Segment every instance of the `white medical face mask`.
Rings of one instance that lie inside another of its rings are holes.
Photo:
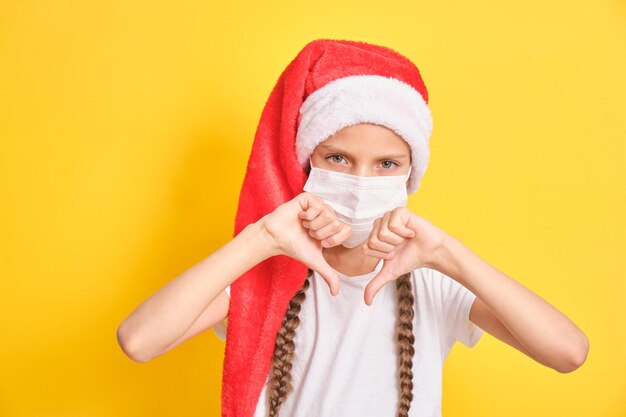
[[[311,170],[303,190],[322,198],[326,204],[330,205],[334,210],[338,219],[352,228],[352,233],[342,244],[349,249],[355,247],[366,241],[372,229],[374,220],[397,207],[406,207],[408,199],[406,184],[411,172],[411,166],[407,174],[394,176],[359,176],[313,167],[310,159]]]

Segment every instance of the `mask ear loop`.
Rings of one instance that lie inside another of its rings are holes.
[[[308,169],[305,169],[305,174],[306,172],[307,176],[311,174],[310,173],[313,167],[312,162],[312,161],[311,157],[308,158],[309,164],[309,165]]]
[[[405,185],[406,185],[408,191],[409,184],[408,184],[410,177],[410,175],[412,171],[412,162],[411,164],[408,171],[406,175],[405,181]]]

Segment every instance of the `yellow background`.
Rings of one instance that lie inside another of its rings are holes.
[[[116,343],[116,327],[140,303],[174,277],[230,240],[239,190],[260,112],[279,74],[305,43],[319,37],[361,40],[391,46],[416,62],[428,86],[434,119],[431,162],[419,192],[410,198],[409,208],[458,238],[482,257],[557,307],[587,333],[591,348],[586,363],[572,374],[561,374],[535,362],[487,333],[473,350],[457,342],[444,367],[443,416],[626,416],[625,297],[626,129],[626,7],[623,1],[462,1],[396,2],[360,1],[276,2],[124,1],[2,1],[0,5],[0,253],[3,299],[0,303],[0,416],[218,416],[224,343],[210,330],[144,365],[126,358]]]

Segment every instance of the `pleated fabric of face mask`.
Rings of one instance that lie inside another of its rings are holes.
[[[311,193],[321,198],[333,208],[339,220],[351,227],[353,233],[341,244],[348,248],[353,248],[365,242],[371,232],[375,219],[383,216],[385,212],[390,211],[397,207],[406,207],[408,196],[406,182],[410,175],[411,167],[407,174],[390,176],[358,176],[314,167],[309,157],[311,169],[303,190]]]

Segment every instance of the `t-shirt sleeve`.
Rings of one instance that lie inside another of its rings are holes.
[[[213,326],[213,330],[217,337],[225,341],[226,340],[227,326],[228,317],[227,317]],[[225,291],[230,299],[230,284],[225,290]]]
[[[470,348],[476,345],[484,332],[481,328],[469,320],[471,307],[477,296],[457,281],[450,277],[436,270],[432,270],[435,280],[439,280],[441,290],[443,323],[445,328],[446,335],[451,346],[455,341],[459,341]]]

